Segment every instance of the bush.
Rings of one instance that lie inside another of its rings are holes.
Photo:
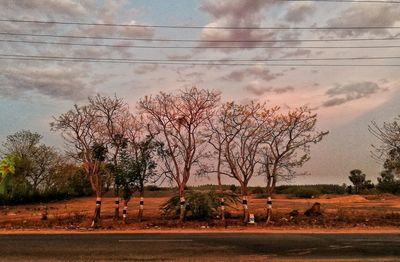
[[[83,170],[78,170],[77,172],[68,179],[67,186],[64,190],[66,191],[69,196],[73,197],[84,196],[88,196],[93,194],[93,192],[90,183],[87,178]]]
[[[229,190],[235,193],[237,189],[237,186],[233,184],[229,186]]]
[[[214,217],[218,214],[218,209],[220,205],[220,198],[223,196],[225,199],[225,204],[228,206],[232,204],[237,203],[240,201],[238,196],[235,194],[226,192],[222,194],[213,190],[208,192],[194,191],[188,191],[185,193],[186,205],[186,218],[191,219],[208,219]],[[160,207],[163,216],[168,217],[172,217],[176,218],[179,217],[180,209],[180,197],[176,194]]]
[[[292,195],[298,197],[309,197],[324,194],[345,194],[346,192],[346,186],[337,185],[331,184],[319,184],[315,185],[287,185],[279,186],[275,188],[275,192],[278,194],[287,194]]]
[[[149,191],[161,191],[162,189],[156,185],[148,185],[147,187],[146,185],[146,190]]]
[[[71,197],[89,196],[93,194],[90,184],[86,176],[82,170],[78,170],[78,171],[68,178],[66,183],[60,187],[55,186],[46,190],[46,191],[33,192],[32,188],[29,183],[24,183],[24,181],[17,181],[9,186],[10,188],[8,189],[6,194],[0,195],[0,205],[11,205],[44,202],[44,203],[52,201],[59,200],[67,199]]]
[[[259,186],[258,186],[254,188],[253,188],[251,192],[253,193],[251,194],[264,194],[265,192],[263,188]]]
[[[321,193],[320,192],[319,190],[315,188],[311,188],[305,187],[304,188],[300,187],[296,189],[293,194],[295,197],[302,198],[312,198],[317,196]]]
[[[395,178],[394,174],[390,172],[382,172],[381,175],[382,176],[378,178],[377,190],[378,190],[383,193],[389,193],[396,194],[400,194],[400,180]]]

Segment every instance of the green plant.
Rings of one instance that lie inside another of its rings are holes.
[[[218,214],[218,209],[221,203],[220,202],[221,197],[223,196],[225,200],[225,205],[229,206],[233,204],[239,203],[240,199],[235,193],[228,192],[222,193],[211,190],[212,191],[207,192],[195,191],[187,191],[185,195],[186,203],[186,218],[191,219],[208,219],[213,217]],[[180,209],[180,199],[178,195],[172,197],[160,207],[163,216],[168,217],[172,217],[176,218],[179,217]]]
[[[299,187],[293,193],[294,196],[300,198],[311,198],[319,195],[320,193],[320,191],[315,188],[306,188],[308,187],[303,188]]]
[[[156,185],[148,185],[147,187],[146,185],[146,190],[149,191],[161,191],[162,189]]]
[[[237,186],[233,184],[229,186],[229,190],[233,192],[236,192],[237,188]]]
[[[251,192],[253,194],[264,194],[265,192],[263,188],[259,186],[258,186],[254,188],[253,188]]]
[[[400,194],[400,179],[396,179],[394,174],[392,173],[394,172],[386,171],[386,170],[381,173],[381,177],[378,177],[378,180],[377,189],[381,192],[385,193]]]

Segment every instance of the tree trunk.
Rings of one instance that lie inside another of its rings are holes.
[[[185,215],[186,211],[185,209],[186,207],[186,203],[184,195],[184,190],[182,189],[179,190],[180,202],[180,223],[183,223],[185,219]]]
[[[220,208],[221,216],[221,220],[223,224],[226,227],[227,226],[225,218],[225,201],[223,195],[220,200],[221,201]]]
[[[269,194],[267,198],[267,203],[266,224],[269,224],[270,221],[272,216],[272,198],[270,194]]]
[[[91,226],[93,228],[97,227],[100,220],[101,206],[101,197],[97,197],[96,201],[96,205],[94,214]]]
[[[221,195],[220,204],[220,212],[221,220],[225,227],[226,227],[225,214],[225,203],[223,195],[224,192],[221,180],[221,171],[220,173],[221,165],[221,156],[222,152],[221,148],[220,148],[218,155],[217,174],[219,190]]]
[[[243,222],[246,223],[249,221],[249,217],[248,202],[247,194],[243,194],[242,197],[243,214],[244,218],[243,217]]]
[[[119,197],[117,197],[115,198],[114,207],[114,220],[119,220]]]
[[[127,224],[127,216],[128,202],[129,200],[128,199],[124,199],[123,215],[123,223],[126,224]]]
[[[143,218],[144,204],[143,190],[142,192],[141,190],[140,195],[139,209],[138,216],[138,221],[141,222]]]

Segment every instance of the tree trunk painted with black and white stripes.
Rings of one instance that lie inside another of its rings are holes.
[[[246,184],[242,184],[241,187],[242,202],[243,212],[243,222],[245,223],[249,222],[249,217],[248,200],[247,186]]]
[[[272,195],[274,191],[276,184],[276,176],[271,176],[269,172],[267,178],[267,189],[266,187],[267,195],[267,201],[266,218],[266,222],[267,226],[270,222],[272,217]]]
[[[272,216],[272,199],[271,195],[268,195],[267,200],[267,206],[266,213],[267,211],[266,218],[266,224],[269,224],[270,221]]]
[[[140,193],[139,209],[138,216],[138,221],[141,222],[143,218],[144,206],[144,194],[142,190]]]
[[[222,223],[226,226],[225,215],[225,201],[223,193],[225,193],[224,192],[221,180],[221,159],[222,153],[221,146],[218,151],[218,157],[217,170],[217,174],[219,190],[221,195],[220,202],[220,214]]]
[[[97,226],[100,220],[101,208],[101,201],[102,201],[101,197],[97,197],[96,200],[96,204],[95,211],[92,222],[91,226],[92,228]]]
[[[127,212],[129,199],[124,199],[123,204],[124,204],[123,211],[123,223],[126,224],[127,224]]]
[[[249,221],[249,216],[248,203],[248,199],[247,195],[243,195],[242,198],[243,215],[243,222],[246,223]]]
[[[185,219],[186,212],[185,208],[186,210],[186,202],[184,194],[184,189],[182,188],[181,187],[179,191],[180,203],[180,215],[179,217],[180,223],[183,223]]]
[[[120,198],[118,197],[116,197],[114,201],[114,220],[119,220],[119,206]]]

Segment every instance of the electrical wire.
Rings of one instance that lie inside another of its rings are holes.
[[[99,44],[81,43],[59,42],[41,41],[19,40],[0,39],[0,42],[19,43],[43,44],[54,45],[80,46],[93,47],[102,47],[125,48],[129,48],[152,49],[198,49],[296,49],[300,48],[307,49],[366,49],[389,48],[399,48],[400,45],[385,45],[363,46],[162,46],[140,45],[130,45],[108,44]]]
[[[271,61],[301,61],[299,60],[264,60],[263,63],[258,62],[248,63],[237,63],[240,61],[251,61],[249,60],[238,60],[234,63],[226,62],[213,62],[217,60],[196,60],[202,62],[200,63],[195,60],[187,60],[186,62],[178,61],[176,62],[169,60],[131,59],[115,59],[85,58],[68,57],[50,56],[34,56],[22,55],[0,54],[0,59],[5,60],[17,60],[40,61],[69,62],[80,62],[95,63],[140,64],[163,65],[169,65],[212,66],[258,66],[262,65],[267,66],[290,66],[295,67],[299,66],[304,67],[327,67],[331,66],[336,67],[375,67],[399,67],[400,64],[316,64],[276,63],[264,63]],[[398,57],[392,57],[395,58],[400,58]]]
[[[166,42],[183,42],[206,43],[264,43],[287,42],[329,42],[356,41],[379,41],[396,40],[400,40],[400,37],[371,38],[358,38],[324,39],[285,39],[263,40],[213,40],[191,39],[177,39],[143,38],[115,37],[89,36],[65,35],[43,34],[21,33],[4,32],[0,32],[0,35],[15,36],[43,37],[62,38],[82,39],[103,40],[116,40],[139,41]]]
[[[45,24],[67,25],[90,26],[99,26],[116,27],[149,28],[155,28],[178,29],[205,29],[228,30],[359,30],[382,29],[399,29],[400,26],[360,26],[338,27],[337,26],[331,27],[289,27],[285,26],[273,27],[240,27],[218,26],[194,26],[172,25],[157,25],[135,24],[128,24],[106,23],[75,22],[69,21],[54,21],[32,20],[6,19],[0,19],[0,22],[24,23]]]

